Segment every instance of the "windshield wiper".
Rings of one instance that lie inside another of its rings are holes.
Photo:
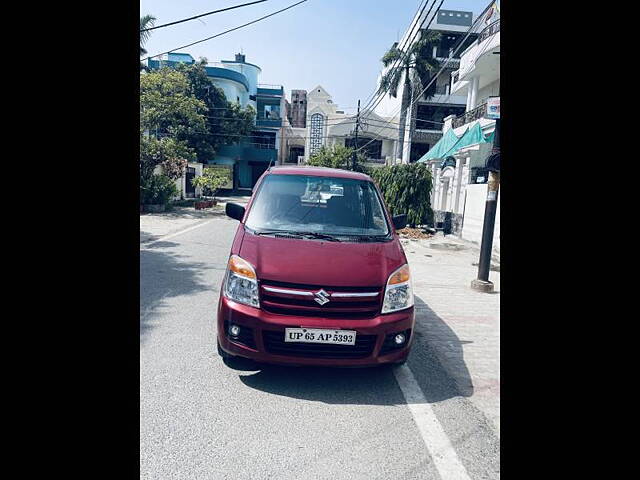
[[[326,240],[331,241],[340,242],[340,240],[334,236],[326,234],[318,233],[319,232],[301,231],[288,231],[287,233],[294,235],[305,236],[309,236],[314,238]]]
[[[314,232],[301,231],[283,230],[265,230],[261,231],[252,231],[256,235],[274,235],[293,236],[297,236],[301,238],[306,236],[324,240],[340,242],[340,240],[333,236],[325,234]]]
[[[387,239],[389,235],[384,235],[380,234],[382,235],[359,235],[354,238],[358,238],[361,241],[382,241]]]
[[[282,230],[265,230],[261,231],[253,230],[252,234],[259,235],[263,235],[282,234],[289,234],[290,232]]]

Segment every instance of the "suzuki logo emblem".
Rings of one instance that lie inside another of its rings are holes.
[[[329,294],[325,291],[322,289],[317,292],[313,292],[315,297],[314,299],[318,304],[323,305],[329,302]]]

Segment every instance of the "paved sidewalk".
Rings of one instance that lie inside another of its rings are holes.
[[[423,240],[401,240],[412,271],[416,301],[417,332],[435,352],[441,363],[454,380],[461,395],[467,397],[492,422],[499,436],[500,420],[500,283],[499,263],[494,260],[489,278],[494,284],[495,292],[491,294],[479,293],[470,288],[471,281],[477,277],[477,266],[479,250],[475,245],[452,236],[438,236]]]

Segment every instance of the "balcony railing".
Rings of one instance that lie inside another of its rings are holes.
[[[448,95],[450,92],[450,87],[447,83],[446,85],[440,85],[435,87],[434,92],[436,94],[444,95]]]
[[[456,57],[451,58],[447,57],[438,57],[440,56],[436,57],[436,58],[441,65],[444,65],[446,62],[446,68],[458,68],[460,64],[461,59]]]
[[[479,44],[492,35],[500,31],[500,20],[496,20],[496,21],[492,23],[483,29],[480,33],[478,37],[477,43]]]
[[[456,128],[484,117],[486,113],[486,101],[477,107],[465,113],[464,115],[454,118],[452,122],[452,127]]]

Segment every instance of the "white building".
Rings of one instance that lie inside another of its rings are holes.
[[[464,239],[479,243],[481,239],[487,190],[488,173],[485,167],[487,158],[491,152],[496,120],[487,119],[487,98],[499,97],[500,77],[500,20],[497,8],[490,8],[481,22],[483,27],[477,38],[461,55],[460,68],[451,74],[451,92],[466,97],[466,111],[463,115],[447,117],[442,131],[444,135],[441,141],[418,161],[424,161],[430,166],[434,180],[431,203],[436,216],[436,220],[450,222],[450,231]],[[500,202],[498,197],[498,208],[495,225],[493,247],[499,253],[499,212]]]
[[[392,162],[396,146],[397,130],[393,125],[388,123],[389,119],[370,111],[362,111],[359,121],[357,146],[355,140],[356,114],[346,115],[333,101],[332,97],[320,84],[307,92],[303,90],[295,90],[306,93],[297,98],[305,98],[304,113],[305,122],[303,127],[292,127],[290,115],[286,115],[284,126],[285,152],[290,152],[285,157],[285,163],[305,163],[310,156],[324,146],[329,148],[339,145],[356,148],[361,148],[367,159],[368,163],[381,165]],[[299,109],[300,104],[292,105]]]
[[[467,11],[444,10],[428,13],[428,9],[417,13],[409,27],[398,44],[399,49],[407,51],[411,44],[418,41],[426,31],[438,31],[441,36],[439,45],[433,47],[432,54],[444,68],[436,78],[434,95],[428,98],[423,94],[412,102],[406,112],[405,125],[405,135],[396,152],[396,162],[411,163],[422,157],[442,137],[442,126],[447,116],[463,114],[465,110],[466,96],[459,92],[451,91],[450,73],[459,68],[461,51],[476,40],[477,35],[475,27],[467,37],[469,30],[473,24],[473,12]],[[378,115],[392,119],[398,132],[402,114],[402,98],[404,86],[401,81],[396,97],[387,92],[374,109]],[[378,85],[382,76],[395,65],[389,67],[379,73]],[[429,25],[428,29],[417,30],[420,25],[424,26]],[[459,49],[456,46],[463,41]],[[447,62],[449,55],[453,58]]]

